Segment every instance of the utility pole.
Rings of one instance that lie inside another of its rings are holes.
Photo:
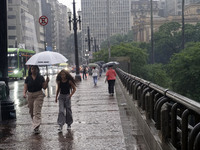
[[[77,31],[77,23],[79,23],[79,28],[81,28],[81,19],[80,14],[77,19],[76,15],[75,0],[73,0],[73,18],[71,18],[71,12],[68,12],[69,16],[69,26],[71,31],[71,23],[73,23],[74,37],[75,51],[75,55],[76,71],[75,80],[77,81],[81,81],[80,71],[79,66],[79,59],[78,50],[78,46]]]
[[[184,32],[185,34],[184,27],[185,29],[184,23],[185,25],[184,20],[184,10],[185,0],[182,0],[182,49],[184,49],[185,37]]]
[[[7,40],[7,0],[1,0],[0,3],[0,52],[1,56],[0,61],[0,81],[5,81],[5,82],[8,87],[8,66],[7,49],[8,48],[7,45],[8,41]]]
[[[154,64],[154,41],[153,28],[153,4],[152,0],[150,1],[151,5],[150,3],[151,7],[151,44],[152,58],[152,64]]]
[[[88,47],[89,53],[91,50],[91,45],[90,41],[91,43],[90,34],[90,29],[88,25],[87,29],[88,35],[87,39],[88,41]]]
[[[108,46],[109,58],[111,58],[111,54],[110,43],[110,15],[109,8],[110,4],[109,6],[109,0],[107,0],[107,34]]]

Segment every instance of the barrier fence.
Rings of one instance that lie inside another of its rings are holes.
[[[137,101],[137,105],[144,111],[145,111],[146,119],[154,124],[156,129],[161,133],[162,142],[167,142],[171,144],[175,149],[186,150],[200,150],[200,103],[169,90],[152,83],[143,79],[137,77],[133,75],[129,74],[118,68],[117,67],[116,71],[120,80],[125,87],[128,91],[131,96],[133,101]]]

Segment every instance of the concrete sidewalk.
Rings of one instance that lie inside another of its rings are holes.
[[[31,119],[29,115],[27,105],[17,109],[17,121],[11,121],[0,124],[1,133],[0,138],[0,149],[13,150],[83,150],[124,150],[129,149],[133,150],[146,149],[144,142],[142,137],[141,137],[139,143],[137,137],[134,141],[127,140],[127,138],[133,139],[135,137],[130,137],[136,130],[131,128],[137,125],[132,125],[127,116],[122,112],[126,112],[121,107],[119,110],[116,94],[113,97],[108,95],[107,88],[107,83],[104,83],[104,77],[101,77],[98,81],[97,86],[93,86],[93,81],[91,76],[86,80],[82,80],[77,86],[77,90],[72,99],[72,109],[74,122],[70,131],[67,131],[67,126],[65,125],[62,133],[58,133],[57,117],[58,113],[58,104],[54,102],[56,96],[52,94],[50,98],[45,98],[42,111],[42,124],[40,128],[41,132],[38,136],[32,133],[31,123]],[[124,131],[132,130],[128,133]],[[120,113],[123,118],[122,117],[120,120]],[[143,136],[140,132],[139,136]],[[127,129],[123,129],[124,126]],[[55,87],[52,89],[55,90]],[[115,88],[119,90],[119,88]],[[131,141],[133,144],[131,145]],[[122,104],[119,105],[123,106]]]

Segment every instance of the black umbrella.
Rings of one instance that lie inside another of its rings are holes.
[[[119,62],[115,61],[111,61],[103,65],[103,68],[111,66],[114,66],[119,64]]]

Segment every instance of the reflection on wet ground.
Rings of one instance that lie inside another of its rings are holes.
[[[107,89],[108,89],[103,77],[99,79],[96,87],[94,87],[92,77],[78,83],[76,92],[72,98],[72,104],[73,122],[71,130],[67,130],[67,126],[65,125],[62,133],[58,133],[57,117],[58,115],[58,103],[55,103],[55,88],[56,90],[55,78],[52,77],[50,84],[50,97],[45,97],[42,110],[42,123],[40,127],[41,133],[37,135],[33,134],[31,120],[28,107],[20,97],[23,91],[23,81],[18,81],[18,83],[9,83],[11,86],[11,90],[14,98],[15,89],[19,91],[18,97],[19,101],[15,103],[19,106],[16,108],[17,118],[14,122],[7,122],[0,124],[0,149],[29,150],[55,150],[59,149],[68,150],[126,150],[147,150],[142,134],[138,131],[137,124],[131,124],[130,118],[132,117],[128,111],[128,107],[126,107],[125,102],[121,102],[122,106],[118,105],[116,95],[112,96],[109,95]],[[18,84],[18,89],[14,87]],[[129,142],[126,142],[128,138]]]

